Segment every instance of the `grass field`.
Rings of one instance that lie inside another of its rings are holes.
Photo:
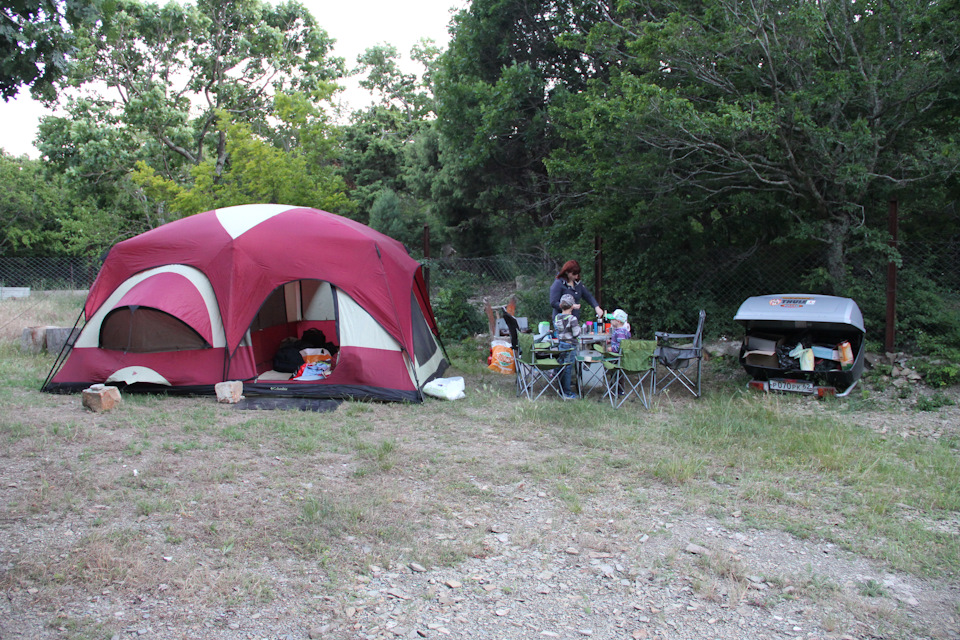
[[[697,400],[679,395],[658,397],[649,411],[634,403],[618,411],[601,402],[528,401],[514,397],[511,378],[485,370],[482,345],[471,342],[448,346],[456,374],[467,378],[467,398],[408,405],[345,402],[336,412],[239,411],[210,399],[127,394],[117,410],[98,415],[81,408],[79,396],[48,395],[37,391],[53,360],[49,354],[26,355],[18,347],[23,326],[72,324],[81,303],[75,298],[55,296],[0,303],[0,515],[0,587],[10,594],[35,590],[37,616],[69,629],[62,637],[100,637],[101,627],[76,613],[56,613],[65,601],[110,592],[131,596],[164,585],[190,606],[267,602],[278,596],[272,566],[296,561],[296,580],[332,591],[368,566],[415,562],[425,566],[451,566],[484,553],[481,529],[462,531],[461,523],[509,507],[497,487],[528,484],[558,497],[561,518],[578,519],[602,509],[623,537],[654,534],[657,528],[635,515],[656,501],[678,518],[703,514],[733,531],[760,530],[829,543],[888,570],[956,590],[960,562],[960,430],[952,403],[928,412],[908,409],[866,382],[847,399],[828,400],[747,393],[744,375],[733,362],[709,362],[705,397]],[[717,556],[696,568],[704,583],[724,577],[746,583],[736,564]],[[960,617],[960,607],[940,604],[928,611],[925,631],[935,637]],[[834,598],[812,575],[801,587],[806,598]],[[883,584],[860,580],[858,588],[863,599],[884,595]],[[887,622],[893,637],[910,637],[916,626]],[[923,421],[931,422],[936,437],[912,437]],[[533,533],[521,543],[534,547],[542,542]],[[868,620],[873,612],[848,603]]]

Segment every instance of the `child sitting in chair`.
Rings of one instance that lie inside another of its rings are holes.
[[[629,324],[627,323],[628,317],[625,311],[618,308],[613,312],[611,322],[611,334],[607,350],[610,353],[620,353],[620,341],[632,338]],[[623,396],[623,383],[618,379],[618,383],[616,391],[617,396]]]
[[[611,334],[608,347],[608,351],[614,353],[619,353],[621,340],[630,339],[631,335],[630,327],[627,323],[628,318],[627,313],[623,310],[618,308],[613,312],[611,322]]]

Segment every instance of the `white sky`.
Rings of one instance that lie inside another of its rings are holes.
[[[371,46],[386,43],[395,45],[403,60],[409,62],[409,50],[422,38],[432,38],[442,49],[448,44],[447,26],[452,16],[451,9],[458,10],[467,6],[469,0],[420,0],[414,4],[392,0],[362,0],[358,2],[349,2],[325,0],[300,0],[332,38],[336,39],[334,54],[344,58],[349,69],[355,66],[357,56]],[[9,102],[0,101],[0,148],[13,155],[25,154],[36,159],[39,155],[33,144],[40,117],[51,114],[30,98],[28,91],[21,90],[20,94]],[[347,89],[342,98],[354,108],[364,107],[369,96],[355,85],[351,89],[349,81],[344,81]],[[415,70],[415,63],[409,70]]]

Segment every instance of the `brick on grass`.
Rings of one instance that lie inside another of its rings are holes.
[[[241,381],[228,381],[217,383],[215,387],[218,402],[223,403],[237,403],[243,399],[242,392],[243,386]]]
[[[113,410],[122,400],[121,395],[117,387],[98,384],[82,391],[82,402],[83,406],[95,412],[103,412]]]

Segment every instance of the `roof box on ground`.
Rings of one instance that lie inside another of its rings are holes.
[[[781,380],[808,381],[814,384],[833,387],[844,393],[852,389],[862,374],[864,363],[864,325],[861,311],[853,299],[832,296],[808,294],[771,294],[748,298],[742,303],[734,319],[746,328],[739,361],[754,379],[766,381]],[[848,355],[844,357],[845,343],[850,345]]]

